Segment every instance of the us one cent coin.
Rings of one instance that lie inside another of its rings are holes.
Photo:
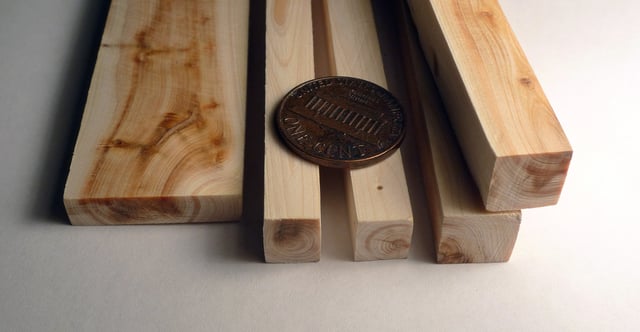
[[[306,82],[294,88],[283,99],[276,113],[276,126],[281,136],[290,149],[303,158],[323,166],[341,168],[356,168],[368,166],[389,156],[401,143],[405,133],[405,114],[397,99],[385,89],[373,83],[360,79],[349,77],[325,77]]]

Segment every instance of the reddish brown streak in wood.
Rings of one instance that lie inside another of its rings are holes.
[[[153,219],[172,219],[181,217],[184,212],[180,205],[174,198],[160,197],[154,197],[152,198],[119,198],[115,199],[105,198],[98,198],[82,199],[77,203],[82,207],[87,208],[94,218],[101,221],[105,220],[110,224],[120,224],[135,223],[142,221]],[[199,211],[199,204],[195,204],[194,211]]]
[[[522,77],[524,78],[520,78],[519,81],[521,84],[527,88],[532,88],[532,83],[533,83],[531,79],[527,77]]]
[[[190,37],[189,47],[174,48],[165,46],[159,48],[156,41],[162,41],[165,36],[160,33],[163,25],[172,23],[168,17],[172,10],[184,9],[170,7],[187,6],[189,17],[199,17],[200,11],[194,2],[181,2],[159,1],[154,11],[151,23],[136,33],[134,39],[136,44],[103,44],[104,47],[134,48],[134,55],[123,51],[119,64],[129,75],[129,88],[123,105],[111,131],[100,147],[98,156],[83,191],[86,197],[90,197],[98,189],[94,185],[102,174],[111,148],[126,149],[139,149],[139,158],[135,159],[135,165],[131,168],[122,170],[135,175],[131,178],[141,179],[153,156],[158,152],[161,145],[174,135],[190,128],[201,130],[206,128],[208,124],[202,113],[214,111],[219,105],[214,100],[206,104],[201,103],[199,94],[201,90],[200,43],[202,39],[207,40],[203,51],[210,52],[207,56],[214,60],[215,43],[209,38],[202,38],[201,26],[208,24],[212,18],[203,17],[199,20],[189,21],[187,25],[189,31],[186,37]],[[146,75],[155,69],[151,61],[152,56],[170,56],[175,53],[186,53],[187,59],[184,64],[186,75],[174,75],[176,79],[183,79],[173,85],[179,89],[186,89],[187,96],[180,90],[172,99],[169,109],[146,142],[134,142],[119,138],[121,128],[126,121],[136,98],[140,98],[139,88],[143,84],[154,84],[149,80],[157,80],[157,75]],[[210,142],[216,147],[204,155],[210,158],[208,165],[221,163],[227,159],[229,153],[225,148],[228,143],[221,128],[218,133],[212,133],[206,143]],[[180,161],[164,185],[163,193],[170,190],[179,179],[172,175],[180,174],[184,167],[194,167],[192,163]],[[132,183],[129,189],[134,190],[139,187],[140,183]],[[207,73],[214,77],[216,73]],[[202,156],[197,156],[200,162]],[[191,155],[187,153],[183,158]]]
[[[115,138],[126,118],[129,112],[138,88],[141,74],[138,58],[138,54],[149,48],[149,44],[147,38],[148,35],[153,33],[155,25],[163,21],[163,16],[167,9],[162,7],[165,2],[159,1],[154,12],[154,16],[150,25],[137,33],[135,37],[136,42],[135,47],[139,50],[134,57],[135,64],[131,74],[131,87],[126,99],[125,104],[113,129],[106,140],[108,142],[124,142],[121,140],[116,140]],[[122,143],[115,146],[108,143],[101,146],[105,147],[100,152],[92,172],[90,172],[90,177],[83,191],[86,196],[92,196],[92,194],[97,188],[93,185],[96,181],[96,177],[102,174],[102,170],[105,165],[105,161],[110,147],[122,146]],[[136,144],[126,143],[124,146],[137,145]]]
[[[164,141],[168,140],[173,135],[177,133],[181,130],[189,126],[194,125],[199,128],[204,126],[204,121],[198,108],[193,108],[182,114],[178,114],[171,112],[165,114],[163,119],[157,127],[154,134],[147,144],[143,144],[139,155],[144,158],[149,157],[149,154],[155,152]],[[197,96],[191,97],[197,99]]]
[[[274,7],[274,17],[275,21],[277,24],[282,26],[286,23],[287,15],[287,10],[289,6],[288,0],[277,0]]]
[[[549,195],[557,192],[557,187],[562,187],[563,183],[552,182],[552,181],[564,178],[568,171],[569,163],[570,165],[571,154],[567,153],[561,160],[553,159],[546,161],[531,161],[525,167],[528,177],[532,179],[531,183],[532,185],[530,192],[539,195]]]
[[[465,255],[460,246],[456,240],[452,238],[448,238],[443,240],[438,251],[438,262],[446,264],[465,263],[470,263],[474,261]]]
[[[295,240],[299,235],[302,231],[302,227],[295,222],[290,222],[282,221],[278,226],[278,228],[274,236],[274,241],[279,244],[284,244]]]
[[[282,246],[289,246],[292,242],[296,242],[301,240],[301,235],[308,231],[311,233],[313,228],[315,228],[317,224],[317,220],[308,220],[305,219],[301,220],[281,220],[277,226],[277,229],[274,235],[273,240],[277,245]]]

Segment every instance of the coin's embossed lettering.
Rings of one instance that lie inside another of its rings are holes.
[[[320,80],[319,81],[315,81],[308,84],[305,84],[301,86],[294,90],[292,94],[294,98],[301,98],[308,94],[316,91],[324,87],[332,85],[332,81]]]
[[[311,141],[313,138],[312,136],[306,133],[304,133],[294,138],[300,144],[306,144],[306,143]]]
[[[320,141],[313,144],[312,149],[314,152],[321,153],[326,150],[326,143]]]
[[[335,142],[325,143],[327,142],[318,142],[313,145],[311,149],[316,152],[321,154],[329,158],[333,158],[341,160],[346,160],[366,155],[367,149],[365,145],[361,144],[342,144]]]
[[[352,88],[349,92],[349,99],[353,101],[364,105],[370,107],[375,107],[375,105],[379,103],[379,98],[374,98],[378,96],[377,95],[365,94],[357,91],[353,89]]]
[[[286,131],[293,137],[301,136],[302,135],[306,133],[306,131],[302,124],[301,124],[299,119],[291,117],[284,118],[284,122],[286,126]]]

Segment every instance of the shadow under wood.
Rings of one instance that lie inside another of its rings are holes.
[[[348,211],[346,202],[344,169],[340,169],[320,167],[321,191],[322,248],[322,255],[331,258],[348,261],[354,261]]]
[[[374,13],[385,73],[389,89],[400,101],[405,109],[405,115],[408,119],[407,124],[414,122],[409,107],[413,107],[407,92],[408,91],[401,40],[405,37],[400,35],[399,20],[404,4],[396,1],[372,0],[372,6]],[[435,263],[435,251],[433,243],[433,233],[427,209],[427,198],[423,186],[422,174],[416,141],[415,126],[407,125],[405,139],[401,148],[405,173],[409,191],[414,221],[413,237],[410,252],[410,258],[427,261]]]
[[[246,114],[245,147],[245,158],[243,182],[243,198],[242,237],[239,241],[247,251],[248,255],[258,260],[264,261],[263,234],[262,228],[264,217],[264,160],[265,148],[264,144],[265,126],[265,71],[266,47],[265,43],[266,23],[266,2],[262,0],[251,0],[250,5],[248,62],[247,75]]]
[[[110,0],[96,0],[94,1],[85,1],[74,24],[73,34],[66,48],[68,56],[65,62],[60,65],[63,69],[57,87],[56,99],[49,114],[51,114],[47,127],[49,131],[45,136],[39,164],[40,168],[31,186],[29,201],[34,202],[26,212],[31,220],[68,224],[69,222],[63,203],[63,195],[72,155],[96,59],[110,4]]]

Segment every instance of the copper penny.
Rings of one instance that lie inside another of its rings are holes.
[[[405,131],[405,120],[404,111],[395,97],[385,89],[373,83],[360,79],[348,77],[325,77],[306,82],[294,88],[283,99],[276,113],[276,126],[285,143],[296,153],[303,158],[323,166],[341,168],[355,168],[368,166],[389,156],[401,144]]]

